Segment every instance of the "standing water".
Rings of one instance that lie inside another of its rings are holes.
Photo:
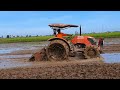
[[[104,62],[107,63],[120,63],[120,53],[104,53],[106,54],[102,54],[100,55],[104,58]]]

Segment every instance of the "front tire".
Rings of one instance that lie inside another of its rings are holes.
[[[100,56],[100,54],[97,48],[96,48],[92,46],[87,46],[84,51],[84,53],[83,51],[85,59],[96,58]]]

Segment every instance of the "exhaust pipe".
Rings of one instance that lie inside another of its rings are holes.
[[[80,26],[80,37],[81,35],[81,24]]]

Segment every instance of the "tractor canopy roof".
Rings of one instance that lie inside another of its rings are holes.
[[[53,28],[62,28],[75,27],[79,27],[77,25],[65,24],[59,24],[55,23],[57,24],[50,24],[49,26]]]

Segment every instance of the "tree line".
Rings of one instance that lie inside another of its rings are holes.
[[[16,35],[6,35],[5,37],[1,36],[0,38],[10,38],[23,37],[32,37],[32,35],[25,35],[27,36],[18,35],[14,36]],[[35,35],[37,36],[33,36],[35,37],[42,36],[40,35]]]

